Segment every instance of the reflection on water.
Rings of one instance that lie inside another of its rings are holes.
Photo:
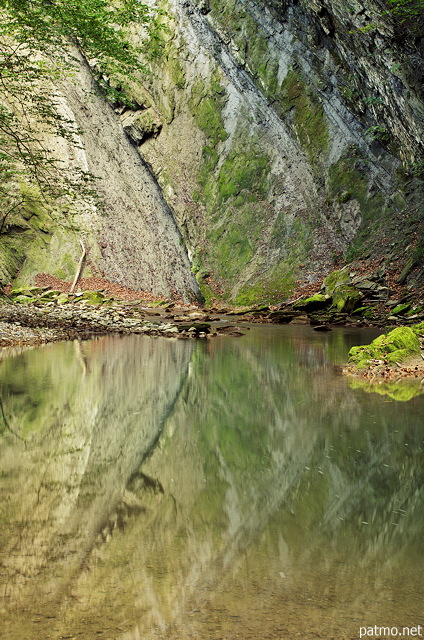
[[[423,579],[423,427],[424,401],[421,396],[404,403],[350,388],[333,365],[344,361],[350,347],[375,337],[341,330],[321,335],[304,326],[255,327],[242,339],[226,338],[193,342],[138,337],[108,338],[82,343],[55,345],[4,360],[0,365],[2,408],[0,463],[0,534],[2,627],[0,638],[42,640],[69,638],[130,640],[140,638],[192,639],[247,638],[359,638],[359,626],[415,626],[422,623]]]

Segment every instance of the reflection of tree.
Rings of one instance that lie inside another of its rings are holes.
[[[4,411],[3,402],[1,398],[0,399],[0,414],[2,418],[3,423],[3,427],[0,433],[3,434],[7,431],[11,434],[16,438],[22,440],[23,440],[20,435],[15,432],[14,431],[10,425],[7,419]]]

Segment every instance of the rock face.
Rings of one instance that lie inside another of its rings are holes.
[[[66,80],[57,88],[56,98],[60,110],[79,130],[78,138],[79,148],[55,139],[53,153],[67,167],[78,167],[94,176],[94,198],[77,204],[78,212],[67,229],[63,227],[64,218],[58,216],[58,226],[45,214],[41,242],[40,232],[23,243],[21,261],[10,268],[0,260],[0,279],[7,282],[14,275],[13,267],[22,269],[21,282],[31,280],[36,273],[44,270],[72,281],[81,249],[77,238],[83,238],[89,252],[89,267],[94,274],[103,275],[113,282],[127,285],[136,290],[151,291],[159,297],[181,297],[186,301],[200,298],[199,288],[192,273],[182,238],[171,212],[154,177],[133,144],[133,140],[128,136],[112,108],[97,91],[89,66],[79,57],[76,75]],[[131,132],[137,128],[141,139],[141,116],[130,124]],[[150,118],[150,129],[155,131],[153,118]],[[32,249],[27,250],[30,240]],[[145,117],[145,130],[148,123]]]
[[[185,299],[197,297],[198,288],[191,274],[187,256],[184,251],[181,237],[171,212],[165,201],[157,184],[141,157],[130,143],[109,105],[99,96],[92,94],[91,100],[86,101],[87,92],[93,91],[93,82],[88,67],[82,63],[75,83],[64,85],[63,90],[66,100],[83,132],[82,139],[89,170],[99,179],[97,185],[103,214],[100,218],[102,238],[102,251],[97,263],[111,281],[124,283],[135,289],[142,289],[170,297],[173,293],[182,294]]]
[[[69,162],[76,162],[100,178],[95,185],[102,207],[87,206],[79,224],[90,241],[90,265],[112,280],[170,296],[175,289],[187,298],[198,295],[197,282],[206,299],[223,296],[240,304],[280,301],[289,295],[296,281],[310,283],[334,269],[334,265],[372,254],[389,260],[400,255],[405,259],[405,279],[417,280],[417,269],[422,261],[424,230],[419,208],[422,197],[422,126],[424,111],[420,77],[423,65],[420,52],[421,20],[388,11],[382,0],[283,0],[169,0],[159,6],[167,12],[160,17],[167,30],[155,30],[147,46],[146,64],[152,71],[137,78],[118,80],[134,106],[130,109],[116,103],[114,112],[101,97],[86,98],[93,85],[88,67],[82,63],[76,82],[65,82],[60,88],[66,110],[81,128],[82,151],[68,150]],[[32,270],[25,263],[21,277],[40,271],[54,271],[58,251],[62,251],[61,269],[71,275],[80,249],[75,235],[68,251],[63,252],[63,234],[56,231],[48,247],[43,235],[32,258]],[[141,42],[146,34],[134,24],[133,37]],[[16,261],[8,266],[9,273],[23,266]]]
[[[402,243],[402,227],[415,233],[419,214],[423,102],[415,71],[419,66],[419,25],[382,12],[382,6],[372,0],[346,4],[338,0],[267,2],[229,0],[204,2],[169,0],[167,8],[171,17],[151,79],[144,82],[152,103],[163,116],[164,125],[159,135],[140,145],[140,151],[155,170],[189,248],[193,267],[205,296],[221,293],[242,303],[280,298],[289,292],[295,280],[312,281],[320,274],[330,271],[335,260],[357,258],[379,246],[399,253],[411,242]]]

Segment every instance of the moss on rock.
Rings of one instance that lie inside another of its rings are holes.
[[[101,292],[95,291],[87,291],[83,293],[82,299],[83,299],[90,304],[96,305],[103,304],[105,297]]]
[[[253,199],[256,200],[260,197],[265,197],[267,182],[266,177],[269,171],[270,161],[268,156],[255,144],[252,144],[243,150],[242,148],[235,148],[227,157],[223,163],[219,173],[217,182],[218,186],[218,204],[240,194],[244,190],[252,191]],[[243,204],[245,199],[243,198],[239,204]]]
[[[372,307],[366,306],[362,306],[357,308],[351,313],[356,316],[357,315],[363,317],[367,319],[373,319],[374,315],[374,311]]]
[[[391,312],[392,315],[402,315],[404,314],[410,309],[411,305],[410,303],[403,303],[405,304],[400,304],[395,307]]]
[[[333,300],[333,307],[339,312],[351,313],[359,303],[363,296],[360,291],[351,285],[345,284],[339,286],[334,290],[332,298]]]
[[[342,269],[336,270],[332,272],[324,278],[323,282],[323,286],[326,294],[332,295],[338,286],[346,284],[350,279],[349,270],[347,266]]]
[[[327,295],[321,294],[316,294],[312,296],[298,301],[293,305],[294,308],[299,309],[306,311],[316,311],[328,307],[329,303],[331,302],[331,298]]]
[[[291,118],[297,137],[307,156],[312,166],[316,165],[319,158],[327,152],[329,135],[323,108],[317,97],[298,71],[291,69],[282,83],[278,96],[277,111],[281,117],[292,112]]]
[[[369,360],[385,360],[391,363],[397,363],[415,354],[420,354],[420,343],[416,332],[414,328],[406,327],[398,327],[388,333],[378,337],[368,345],[352,347],[349,353],[349,362],[356,365],[358,369],[366,368],[369,364]]]

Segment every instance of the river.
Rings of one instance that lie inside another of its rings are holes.
[[[386,627],[385,637],[424,636],[424,619],[424,396],[419,390],[357,388],[339,373],[350,346],[371,341],[376,331],[337,329],[327,333],[314,332],[310,326],[253,326],[242,338],[224,337],[198,341],[130,336],[61,343],[1,356],[0,365],[0,638],[6,640],[239,640],[295,639],[354,640],[361,637],[380,637],[377,627]]]

